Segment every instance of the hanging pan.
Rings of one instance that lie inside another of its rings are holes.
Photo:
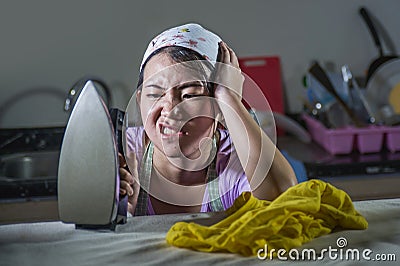
[[[400,59],[397,55],[391,54],[386,55],[384,54],[379,36],[366,8],[360,8],[360,13],[367,25],[377,47],[379,51],[379,57],[372,61],[368,68],[366,80],[366,96],[370,104],[375,117],[378,123],[384,123],[390,125],[398,124],[400,117]]]
[[[365,7],[361,7],[363,8],[360,8],[360,13],[362,17],[367,25],[370,32],[377,48],[378,48],[379,53],[379,57],[374,60],[373,60],[368,69],[367,76],[367,82],[368,82],[374,72],[382,65],[394,59],[398,59],[398,56],[392,54],[388,55],[384,55],[382,46],[381,41],[375,26],[374,25],[370,17],[369,13]]]

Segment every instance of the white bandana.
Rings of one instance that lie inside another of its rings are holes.
[[[191,23],[169,29],[161,33],[152,40],[148,46],[143,58],[140,68],[141,72],[144,63],[151,54],[155,51],[161,48],[165,47],[174,46],[178,46],[188,48],[197,52],[210,62],[215,63],[217,58],[218,50],[218,44],[221,40],[221,38],[215,34],[205,29],[201,25]]]

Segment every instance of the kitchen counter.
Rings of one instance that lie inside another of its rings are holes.
[[[43,199],[36,201],[26,201],[4,202],[0,202],[0,224],[22,223],[27,222],[36,222],[57,221],[59,220],[58,209],[58,205],[56,197],[52,198]]]
[[[308,144],[302,142],[292,137],[285,136],[278,139],[278,147],[303,164],[308,178],[310,179],[314,178],[324,180],[345,191],[350,195],[353,200],[360,200],[390,198],[396,198],[400,197],[400,152],[394,153],[384,150],[378,153],[366,154],[361,154],[357,152],[346,155],[331,155],[318,145],[314,143]]]
[[[343,156],[335,156],[331,155],[315,143],[306,144],[290,136],[279,137],[278,144],[279,149],[284,151],[294,159],[299,161],[304,166],[306,173],[309,178],[316,178],[324,180],[347,192],[355,201],[360,200],[372,199],[393,198],[400,197],[400,153],[388,153],[384,151],[378,154],[373,154],[361,155],[356,153]],[[58,212],[56,186],[56,180],[53,180],[53,192],[45,195],[36,195],[35,197],[6,200],[3,199],[0,203],[0,223],[9,223],[49,221],[54,221],[58,220]],[[43,183],[36,186],[49,187]],[[6,191],[0,190],[3,194]]]

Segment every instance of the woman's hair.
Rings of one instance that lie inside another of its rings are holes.
[[[176,46],[170,46],[164,47],[159,49],[155,51],[147,58],[142,67],[139,77],[137,87],[140,90],[144,80],[144,70],[149,60],[153,57],[158,54],[167,54],[174,62],[178,63],[182,63],[192,61],[197,61],[200,63],[195,68],[203,73],[200,73],[203,78],[202,81],[206,82],[206,87],[211,97],[214,95],[214,84],[208,81],[210,78],[208,73],[212,73],[214,69],[213,65],[197,52],[193,50],[184,47]],[[208,72],[204,67],[204,66],[208,68]]]

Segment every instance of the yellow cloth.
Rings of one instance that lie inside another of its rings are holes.
[[[356,211],[350,198],[344,191],[340,190],[329,184],[319,180],[311,180],[299,184],[290,188],[273,201],[259,200],[252,196],[251,192],[244,192],[236,199],[232,207],[226,210],[227,218],[209,227],[194,223],[178,222],[171,227],[166,237],[168,243],[175,246],[206,252],[225,252],[238,253],[246,256],[257,255],[257,251],[268,245],[268,249],[279,249],[283,248],[288,251],[322,235],[328,234],[336,227],[347,229],[366,229],[369,223]]]

